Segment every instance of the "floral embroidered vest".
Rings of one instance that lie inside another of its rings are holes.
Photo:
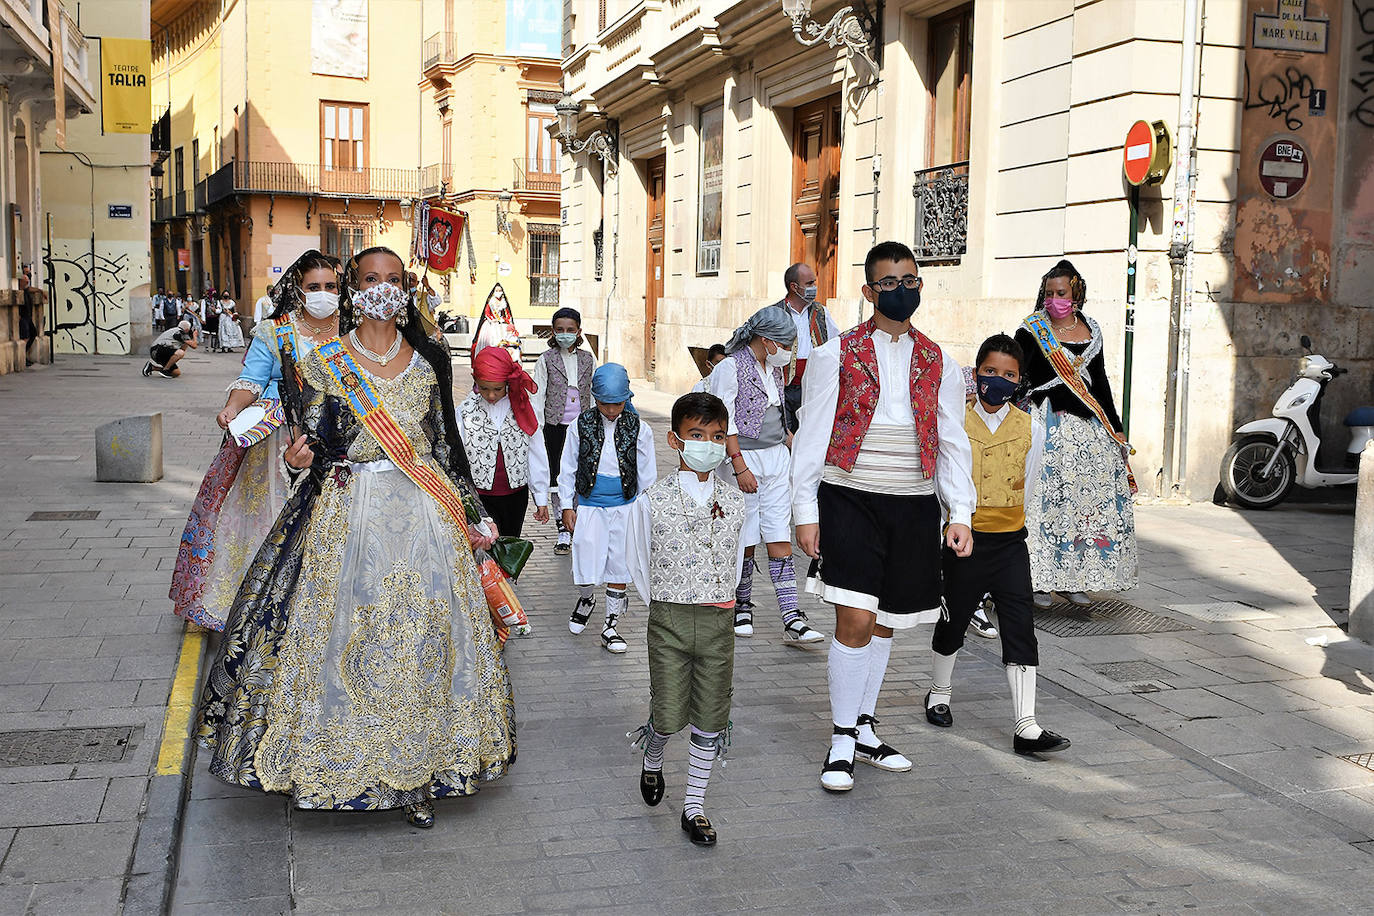
[[[672,472],[646,490],[651,523],[650,538],[649,586],[651,600],[685,604],[716,604],[733,600],[739,571],[737,567],[738,543],[744,518],[744,498],[740,491],[713,474],[713,502],[720,512],[715,512],[712,505],[700,506],[684,492],[678,474]]]
[[[508,484],[515,489],[528,483],[528,462],[529,438],[518,425],[513,412],[509,412],[499,430],[481,403],[481,396],[473,392],[459,407],[467,437],[466,450],[469,458],[473,480],[479,490],[490,490],[494,483],[498,451],[503,455]]]
[[[738,392],[734,406],[735,424],[741,437],[755,439],[759,436],[764,416],[769,407],[768,396],[757,368],[758,364],[751,351],[747,347],[734,353],[731,358],[736,367]],[[771,373],[780,395],[785,386],[782,368],[773,368]],[[778,409],[784,409],[781,404]]]
[[[605,427],[602,416],[595,406],[580,413],[577,421],[579,439],[578,464],[575,477],[575,491],[583,497],[589,496],[596,481],[597,471],[605,435]],[[627,499],[634,499],[638,492],[638,463],[637,444],[640,428],[640,417],[628,404],[614,425],[613,444],[617,456],[623,496]]]
[[[546,385],[543,422],[546,426],[563,424],[564,411],[567,405],[568,390],[573,382],[567,378],[560,348],[555,347],[547,350],[540,358],[546,362]],[[578,377],[576,381],[580,404],[584,409],[592,405],[591,382],[593,371],[593,358],[588,352],[579,348],[576,352]]]
[[[840,336],[840,382],[836,413],[825,462],[846,471],[852,470],[876,409],[880,390],[877,359],[872,339],[876,327],[872,318]],[[939,346],[913,327],[909,332],[914,341],[909,386],[922,466],[928,476],[934,476],[939,445],[938,430],[938,397],[944,360]]]
[[[1016,532],[1025,526],[1024,506],[1026,493],[1025,462],[1032,443],[1031,421],[1028,413],[1011,406],[995,432],[990,432],[986,423],[973,405],[966,408],[965,427],[972,449],[972,475],[978,498],[972,521],[973,530],[983,532]]]

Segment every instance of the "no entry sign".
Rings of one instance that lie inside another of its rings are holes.
[[[1142,120],[1134,122],[1127,133],[1123,149],[1123,173],[1129,185],[1157,184],[1162,182],[1168,171],[1171,161],[1171,141],[1167,127],[1162,121],[1147,122]]]
[[[1305,149],[1300,142],[1292,138],[1284,138],[1271,142],[1260,155],[1259,168],[1259,180],[1266,193],[1277,199],[1288,199],[1297,194],[1304,186],[1309,174],[1309,160]]]

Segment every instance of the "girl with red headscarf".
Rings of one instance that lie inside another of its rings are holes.
[[[537,386],[504,347],[494,346],[482,349],[471,358],[475,390],[458,406],[459,432],[471,464],[472,476],[483,504],[502,535],[520,536],[530,495],[536,504],[535,519],[542,523],[548,522],[549,468],[546,449],[530,399]]]

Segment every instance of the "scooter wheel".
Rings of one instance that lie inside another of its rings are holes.
[[[1251,435],[1234,441],[1223,456],[1220,471],[1220,484],[1229,500],[1240,507],[1259,510],[1273,508],[1285,499],[1294,485],[1297,476],[1292,454],[1285,449],[1279,456],[1267,477],[1263,472],[1274,456],[1279,444],[1271,436]]]

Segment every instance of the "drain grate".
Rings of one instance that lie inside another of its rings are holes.
[[[1122,661],[1092,666],[1092,670],[1103,676],[1122,683],[1128,683],[1163,680],[1174,677],[1174,673],[1148,661]]]
[[[99,510],[65,510],[61,511],[36,511],[30,514],[26,521],[81,521],[96,520],[99,516]]]
[[[1278,615],[1239,602],[1228,601],[1208,603],[1164,605],[1169,609],[1209,622],[1224,622],[1274,618]]]
[[[1057,602],[1044,611],[1037,610],[1034,621],[1036,628],[1051,634],[1064,637],[1115,635],[1188,630],[1192,628],[1185,624],[1115,599],[1097,601],[1089,607],[1080,607],[1067,602]]]
[[[0,767],[6,767],[90,763],[110,763],[122,761],[129,748],[133,727],[106,727],[6,732],[0,733]]]
[[[1341,758],[1363,768],[1374,771],[1374,753],[1364,753],[1366,754],[1346,755],[1342,755]]]

